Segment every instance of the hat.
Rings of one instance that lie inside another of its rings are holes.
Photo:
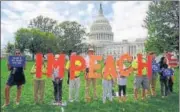
[[[76,55],[77,53],[76,52],[72,52],[71,55],[72,57],[72,55]]]
[[[65,51],[66,50],[62,49],[61,53],[65,53]]]
[[[88,51],[94,51],[94,49],[93,48],[89,48]]]
[[[58,59],[59,58],[59,54],[56,54],[55,57],[55,59]]]

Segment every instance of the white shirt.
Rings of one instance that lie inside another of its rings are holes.
[[[89,68],[89,63],[90,57],[87,55],[85,58],[86,64],[86,68]]]
[[[127,77],[123,77],[123,78],[119,76],[117,80],[118,85],[126,85],[127,83]]]
[[[86,68],[89,68],[90,58],[90,56],[88,54],[85,58],[86,64]],[[95,61],[95,64],[97,64],[97,61]]]
[[[55,80],[59,75],[59,67],[55,68],[53,68],[52,80],[55,81]],[[63,78],[59,79],[62,80],[62,79]]]
[[[118,76],[117,81],[118,85],[126,85],[127,81],[127,77],[120,77],[119,70],[118,72]],[[125,66],[122,67],[125,68]]]

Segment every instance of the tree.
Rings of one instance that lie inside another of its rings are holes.
[[[13,43],[12,45],[9,41],[6,48],[6,53],[8,53],[13,54],[15,49],[15,47]]]
[[[44,32],[49,32],[53,33],[55,29],[55,27],[57,23],[57,21],[47,17],[44,17],[40,15],[41,16],[38,16],[35,18],[31,20],[30,21],[29,28],[33,28],[38,29]]]
[[[54,53],[55,51],[53,50],[57,49],[56,42],[54,34],[47,32],[43,32],[38,29],[33,29],[35,28],[29,29],[28,29],[23,28],[19,29],[16,33],[15,39],[17,44],[17,49],[18,47],[21,51],[25,51],[23,50],[28,49],[32,55],[34,61],[34,55],[39,52],[42,52],[40,53],[45,54],[50,52]]]
[[[78,53],[82,52],[82,49],[84,49],[85,45],[82,41],[84,40],[84,37],[86,34],[84,27],[78,23],[74,21],[65,21],[61,23],[57,24],[57,21],[47,17],[39,16],[30,21],[29,28],[34,28],[38,29],[43,32],[53,33],[50,35],[55,39],[52,39],[53,46],[53,50],[51,49],[51,50],[49,49],[49,51],[52,51],[56,53],[58,53],[63,50],[64,50],[67,54],[69,50],[74,50],[78,52]],[[45,48],[50,48],[50,47],[45,46],[47,47]],[[55,37],[52,36],[53,34]],[[46,50],[47,52],[47,49]]]
[[[44,32],[43,32],[38,29],[30,29],[31,33],[31,36],[29,44],[28,43],[28,48],[32,54],[34,60],[34,55],[37,53],[42,53],[44,55],[50,52],[52,53],[56,52],[53,50],[57,48],[55,47],[57,47],[55,43],[56,43],[55,37],[52,33]]]
[[[57,45],[59,49],[60,47],[60,50],[65,50],[65,51],[67,54],[69,50],[73,50],[77,52],[77,53],[81,53],[83,48],[85,47],[85,45],[82,41],[86,38],[84,38],[86,34],[85,29],[83,26],[78,23],[74,21],[70,22],[72,21],[65,21],[61,23],[57,26],[59,29],[58,41]]]
[[[28,45],[30,41],[31,35],[31,33],[29,29],[23,28],[21,28],[18,30],[17,31],[15,34],[15,41],[17,45],[17,48],[20,49],[21,52],[23,53],[25,50],[26,49],[28,48]]]
[[[179,35],[179,2],[177,1],[154,1],[150,3],[148,13],[147,11],[147,16],[145,20],[145,28],[147,28],[148,32],[148,38],[145,44],[146,51],[155,51],[157,54],[162,53],[163,53],[164,51],[179,52],[179,43],[178,39]]]

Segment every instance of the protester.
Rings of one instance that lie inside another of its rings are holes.
[[[104,67],[102,71],[103,73],[102,72],[103,77],[102,75],[103,79],[102,81],[103,91],[103,103],[106,103],[106,99],[109,98],[109,99],[112,103],[112,89],[113,85],[112,81],[113,83],[113,79],[110,73],[106,78],[104,75]]]
[[[121,73],[120,75],[119,69],[117,66],[117,71],[118,75],[117,79],[118,89],[119,98],[119,102],[124,101],[126,101],[126,89],[127,81],[127,77],[122,75]],[[125,65],[123,68],[126,70],[130,67],[130,66],[126,68]]]
[[[61,105],[62,103],[62,90],[63,78],[60,78],[59,75],[59,65],[57,68],[53,68],[52,83],[53,81],[54,91],[54,96],[55,100],[53,104],[56,105]],[[55,56],[55,60],[57,60],[59,58],[59,54],[56,54]]]
[[[119,93],[118,91],[119,95],[119,101],[126,101],[126,87],[127,81],[127,77],[124,76],[120,76],[119,74],[118,79],[118,83]]]
[[[137,73],[138,64],[137,61],[137,57],[134,61],[133,59],[132,66],[133,70],[134,68],[134,73],[135,77],[134,82],[134,97],[136,101],[138,98],[138,91],[141,87],[142,85],[142,101],[144,99],[149,88],[149,80],[147,76],[147,69],[145,66],[142,71],[142,76],[138,76],[140,75]],[[143,59],[143,62],[145,62],[145,59]]]
[[[16,105],[19,105],[21,94],[22,89],[22,85],[25,84],[25,77],[24,73],[25,65],[22,67],[12,67],[8,62],[8,69],[10,72],[10,74],[6,84],[5,91],[5,103],[2,107],[2,108],[8,106],[10,103],[10,95],[9,97],[10,93],[10,88],[14,85],[18,86],[17,87],[17,92],[16,101]],[[21,56],[21,54],[20,50],[16,49],[15,52],[15,56]]]
[[[87,102],[88,100],[88,103],[91,99],[90,95],[89,97],[90,88],[89,88],[92,83],[93,88],[94,96],[95,101],[97,99],[96,88],[96,78],[90,78],[88,77],[89,71],[90,56],[93,55],[94,55],[94,49],[90,48],[88,50],[88,54],[85,59],[86,63],[86,73],[85,77],[86,81],[86,88],[85,92],[86,90],[85,95],[86,93],[85,98]]]
[[[163,71],[163,70],[168,68],[167,61],[168,60],[164,57],[162,57],[159,63],[160,63],[160,71],[161,69],[160,75],[160,79],[161,93],[162,98],[163,98],[168,95],[168,91],[169,87],[168,89],[168,83],[169,77],[168,76],[164,76]]]
[[[80,82],[80,76],[81,72],[79,71],[75,71],[75,78],[74,79],[70,79],[70,81],[68,76],[69,84],[69,101],[71,102],[75,101],[79,101],[79,96]],[[70,61],[68,61],[66,65],[66,68],[69,72],[70,65]],[[77,66],[81,66],[81,62],[78,60],[76,61],[75,62],[76,67]],[[75,56],[76,54],[76,52],[72,52],[71,55],[71,56]]]
[[[115,82],[114,80],[111,80],[112,82],[111,81],[112,85],[112,96],[115,97],[116,96],[115,89],[115,85],[116,87]]]
[[[171,68],[172,72],[172,77],[171,75],[168,81],[168,85],[169,91],[171,93],[173,93],[173,89],[174,81],[174,70],[172,69]]]
[[[153,69],[152,70],[152,74],[149,80],[150,87],[149,88],[149,92],[150,92],[152,96],[156,96],[156,84],[157,76],[159,75],[157,75],[159,71],[157,71]],[[152,65],[157,65],[158,67],[156,60],[155,61],[156,55],[154,52],[151,52],[148,54],[152,56]]]
[[[42,74],[41,78],[36,77],[36,72],[37,68],[36,70],[36,64],[34,64],[31,70],[31,74],[35,75],[34,76],[34,82],[33,80],[34,84],[34,99],[35,103],[43,103],[44,96],[45,86],[45,80],[47,76],[46,75],[46,71],[47,67],[45,63],[43,62],[42,70]]]
[[[70,56],[72,52],[72,50],[69,50],[68,55],[68,60],[70,60]],[[68,77],[67,84],[69,84],[70,71],[68,69]],[[68,61],[67,62],[68,64]]]

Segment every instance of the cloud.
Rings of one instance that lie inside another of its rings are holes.
[[[91,3],[92,4],[88,4],[88,8],[87,9],[88,13],[91,13],[94,7],[95,6]]]
[[[34,4],[32,3],[34,2],[24,1],[25,2],[19,1],[9,1],[7,2],[6,2],[8,6],[12,8],[13,10],[22,12],[27,11],[31,11],[35,9],[36,9],[36,5]]]
[[[81,2],[79,1],[65,1],[65,3],[68,3],[72,5],[77,5]]]
[[[134,40],[137,38],[145,38],[147,35],[147,30],[142,27],[143,23],[143,19],[144,20],[146,16],[146,12],[148,8],[148,6],[150,2],[148,1],[140,1],[142,2],[136,1],[119,1],[121,2],[117,2],[112,5],[113,10],[114,14],[113,17],[112,26],[114,34],[114,37],[115,41],[119,41],[123,39]]]
[[[66,16],[70,15],[69,14],[69,11],[65,11],[64,14]]]
[[[30,2],[14,1],[12,2],[2,2],[4,3],[0,5],[11,7],[9,8],[3,8],[1,12],[1,15],[5,18],[1,18],[1,44],[3,48],[7,43],[8,41],[13,42],[14,40],[14,33],[20,28],[29,26],[28,25],[30,20],[40,15],[42,15],[46,17],[49,17],[53,19],[57,20],[61,22],[61,21],[65,20],[65,16],[62,15],[67,15],[67,12],[60,13],[58,10],[54,10],[51,8],[47,8],[54,5],[54,2],[49,2],[45,1],[41,2]],[[8,17],[4,17],[5,14]]]
[[[80,11],[78,12],[79,16],[81,16],[85,15],[85,12],[84,11]]]
[[[18,19],[19,17],[20,16],[12,11],[6,9],[2,9],[2,13],[3,13],[11,19]]]
[[[91,2],[69,1],[33,1],[29,2],[23,1],[3,1],[1,4],[2,8],[1,13],[1,45],[6,45],[8,41],[14,42],[14,34],[19,28],[28,26],[30,20],[40,15],[54,19],[60,22],[67,20],[77,21],[85,27],[87,31],[88,32],[93,21],[97,15],[98,14],[99,6],[99,2]],[[105,16],[109,21],[112,27],[112,29],[114,33],[114,40],[116,41],[120,41],[123,39],[135,40],[135,38],[142,37],[146,37],[147,33],[145,29],[141,27],[143,23],[143,19],[145,18],[149,2],[136,1],[136,2],[132,1],[126,2],[128,1],[113,2],[109,2],[105,1],[107,2],[100,2],[103,4],[104,14]]]

